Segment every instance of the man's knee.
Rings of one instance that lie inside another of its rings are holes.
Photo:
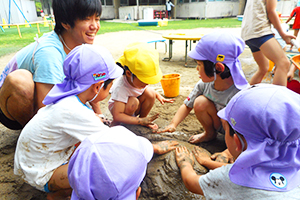
[[[29,71],[25,70],[17,70],[7,75],[3,85],[3,89],[9,91],[7,92],[15,93],[25,98],[29,98],[32,99],[34,95],[34,83],[32,78],[32,74]]]

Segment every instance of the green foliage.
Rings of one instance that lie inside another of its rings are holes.
[[[7,54],[13,53],[17,51],[31,43],[34,42],[34,38],[37,34],[41,37],[44,33],[49,32],[49,27],[44,27],[42,24],[39,26],[40,30],[40,34],[38,34],[37,25],[31,25],[31,27],[20,26],[20,30],[21,32],[22,38],[19,37],[18,31],[16,26],[12,26],[9,28],[4,29],[5,32],[4,32],[0,30],[0,42],[1,46],[0,51],[0,56]]]
[[[238,18],[223,18],[219,19],[195,20],[186,20],[172,21],[168,21],[168,26],[159,27],[155,26],[138,26],[138,22],[128,23],[124,23],[105,21],[100,22],[101,27],[98,34],[102,34],[110,32],[141,30],[153,31],[160,30],[170,30],[183,29],[206,28],[212,28],[216,27],[227,28],[233,28],[241,26],[241,22],[236,19]],[[21,26],[21,30],[22,38],[19,38],[18,32],[15,26],[5,29],[5,33],[0,30],[0,42],[1,46],[0,51],[0,56],[18,51],[18,50],[31,43],[35,41],[33,39],[38,32],[35,24],[30,28],[26,28],[23,26]],[[44,27],[41,23],[40,28],[41,34],[38,36],[41,37],[43,33],[49,32],[50,31],[49,27]]]
[[[40,12],[42,9],[42,5],[40,1],[35,0],[35,4],[37,12]]]

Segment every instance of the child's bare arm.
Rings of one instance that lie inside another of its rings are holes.
[[[177,148],[175,147],[179,144],[178,143],[177,141],[172,141],[166,140],[168,141],[164,141],[158,142],[154,144],[151,145],[153,145],[154,153],[156,154],[160,154],[158,155],[164,154],[173,150]]]
[[[181,121],[183,121],[190,112],[193,109],[188,107],[184,104],[183,104],[178,110],[172,120],[170,124],[167,127],[163,128],[165,129],[154,131],[158,133],[169,132],[174,132],[179,123],[181,123]]]
[[[172,103],[176,100],[174,99],[166,99],[159,94],[159,93],[155,91],[156,93],[156,99],[158,99],[163,106],[165,102],[168,103]]]
[[[278,0],[266,0],[266,4],[267,14],[270,21],[273,25],[274,27],[278,32],[282,38],[287,44],[291,44],[291,39],[295,39],[296,37],[292,35],[286,33],[282,28],[280,20],[278,15],[276,11],[277,1]]]
[[[176,147],[175,154],[176,158],[176,162],[180,170],[182,179],[185,185],[188,190],[194,193],[203,195],[203,192],[200,186],[198,181],[200,177],[200,175],[197,175],[193,168],[194,163],[194,159],[192,154],[190,153],[189,152],[186,147],[182,146],[181,146],[177,148]]]
[[[145,126],[147,125],[151,125],[155,124],[152,122],[159,117],[158,116],[159,114],[152,115],[154,116],[139,118],[140,117],[135,117],[125,113],[125,103],[117,101],[116,102],[115,100],[114,105],[112,112],[113,119],[115,122],[129,124],[137,125],[141,125]]]

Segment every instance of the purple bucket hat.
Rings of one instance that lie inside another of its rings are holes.
[[[147,164],[152,158],[154,150],[150,141],[143,137],[137,136],[132,132],[122,126],[117,126],[105,130],[101,133],[92,135],[86,138],[79,146],[71,157],[68,168],[68,177],[70,185],[73,188],[71,200],[88,199],[96,199],[100,200],[115,199],[126,199],[131,200],[136,199],[136,190],[140,185],[146,173]]]
[[[99,46],[87,44],[83,44],[74,48],[67,56],[65,59],[63,66],[65,77],[62,83],[55,85],[46,96],[43,102],[46,105],[53,103],[55,103],[61,99],[70,96],[79,94],[84,91],[88,89],[91,85],[96,83],[102,80],[105,81],[109,79],[115,79],[123,74],[123,69],[116,65],[112,56],[106,48]]]
[[[300,127],[299,123],[300,115],[300,95],[284,87],[270,84],[259,84],[243,90],[238,93],[231,99],[226,107],[218,112],[218,116],[227,121],[234,130],[243,135],[247,142],[247,149],[241,153],[233,165],[229,173],[229,177],[233,183],[243,186],[272,191],[288,191],[293,189],[300,185]]]
[[[188,53],[189,57],[194,58],[192,59],[203,61],[208,60],[214,63],[219,62],[226,64],[229,69],[233,79],[235,86],[240,90],[249,86],[249,85],[242,70],[240,61],[239,61],[238,57],[243,51],[245,46],[245,42],[239,37],[233,35],[233,34],[226,32],[217,31],[204,35],[193,50]]]

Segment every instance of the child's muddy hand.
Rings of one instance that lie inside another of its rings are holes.
[[[181,146],[176,148],[175,153],[176,162],[179,168],[181,169],[186,166],[190,164],[192,167],[194,164],[194,159],[192,153],[191,154],[185,146]]]
[[[159,113],[156,114],[152,116],[143,118],[139,118],[139,124],[143,126],[152,125],[154,125],[153,121],[157,119],[159,115]]]
[[[168,132],[172,132],[176,131],[176,127],[173,126],[173,125],[169,125],[163,129],[154,130],[153,132],[160,133]]]
[[[177,148],[175,147],[179,144],[178,143],[177,141],[172,141],[168,140],[166,141],[162,141],[155,144],[153,144],[154,149],[154,153],[159,154],[159,155],[164,154],[173,150]]]
[[[204,164],[208,162],[211,161],[211,159],[209,155],[206,151],[202,149],[197,146],[195,146],[193,151],[192,151],[197,161],[200,165],[206,165]]]
[[[213,160],[218,161],[216,162],[229,163],[233,163],[234,161],[233,156],[227,151],[229,150],[226,150],[222,152],[217,152],[212,155],[211,158]]]

